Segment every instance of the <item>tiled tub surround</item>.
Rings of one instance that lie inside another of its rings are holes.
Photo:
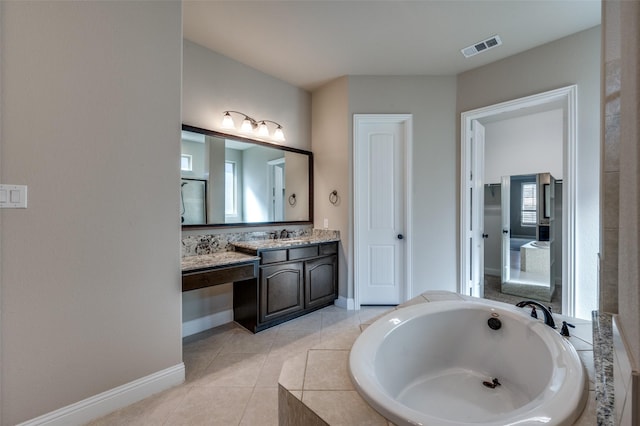
[[[361,398],[351,382],[348,371],[348,362],[351,346],[362,330],[375,321],[379,316],[361,323],[359,331],[350,330],[336,336],[333,340],[317,346],[285,362],[280,375],[278,395],[279,411],[279,422],[281,426],[292,425],[388,425],[392,424],[373,409]],[[569,340],[574,346],[587,370],[589,381],[589,394],[587,406],[575,426],[590,426],[596,424],[595,394],[591,322],[577,319],[554,315],[557,322],[568,321],[576,326]],[[442,300],[465,300],[469,297],[447,292],[426,292],[395,308],[421,303],[427,303]]]
[[[597,425],[602,426],[622,426],[633,425],[632,412],[632,399],[634,383],[638,381],[638,375],[633,373],[627,350],[617,320],[617,315],[593,311],[594,354],[597,408]]]
[[[310,242],[318,242],[339,241],[339,231],[320,229],[308,229],[299,229],[287,230],[288,234],[287,239],[271,239],[272,233],[278,231],[252,231],[221,233],[198,235],[188,235],[183,237],[181,246],[182,258],[193,256],[205,255],[222,252],[233,251],[235,243],[260,242],[265,243],[268,241],[282,242],[288,240],[306,240]]]

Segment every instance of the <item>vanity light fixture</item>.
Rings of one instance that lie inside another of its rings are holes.
[[[269,120],[256,120],[249,116],[241,112],[229,110],[224,112],[222,123],[222,127],[226,129],[237,129],[230,113],[238,114],[244,117],[240,127],[240,132],[253,134],[254,132],[257,136],[264,137],[269,137],[270,135],[269,128],[267,123],[271,123],[276,126],[272,138],[277,141],[285,141],[285,137],[283,131],[282,126],[276,122]]]

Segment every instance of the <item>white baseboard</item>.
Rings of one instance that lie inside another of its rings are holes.
[[[182,323],[182,336],[185,337],[228,323],[233,321],[233,309],[229,309],[224,311],[219,312]]]
[[[169,388],[183,383],[185,379],[185,365],[181,363],[112,389],[70,405],[22,423],[16,426],[72,426],[84,424],[92,420],[134,403]]]
[[[342,296],[339,296],[339,298],[335,300],[334,304],[339,307],[345,309],[350,310],[354,310],[355,308],[355,303],[353,298],[346,298]]]

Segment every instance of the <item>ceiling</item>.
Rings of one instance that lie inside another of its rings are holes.
[[[346,75],[454,75],[518,53],[600,24],[600,0],[391,0],[381,1],[359,0],[288,0],[211,0],[207,1],[183,0],[183,30],[185,38],[270,75],[307,90],[312,90],[335,78]],[[496,34],[502,38],[502,45],[468,59],[464,58],[459,50]]]

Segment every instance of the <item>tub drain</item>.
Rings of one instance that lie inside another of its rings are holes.
[[[483,381],[483,385],[486,387],[493,389],[501,385],[497,378],[493,378],[491,382],[487,381]]]

